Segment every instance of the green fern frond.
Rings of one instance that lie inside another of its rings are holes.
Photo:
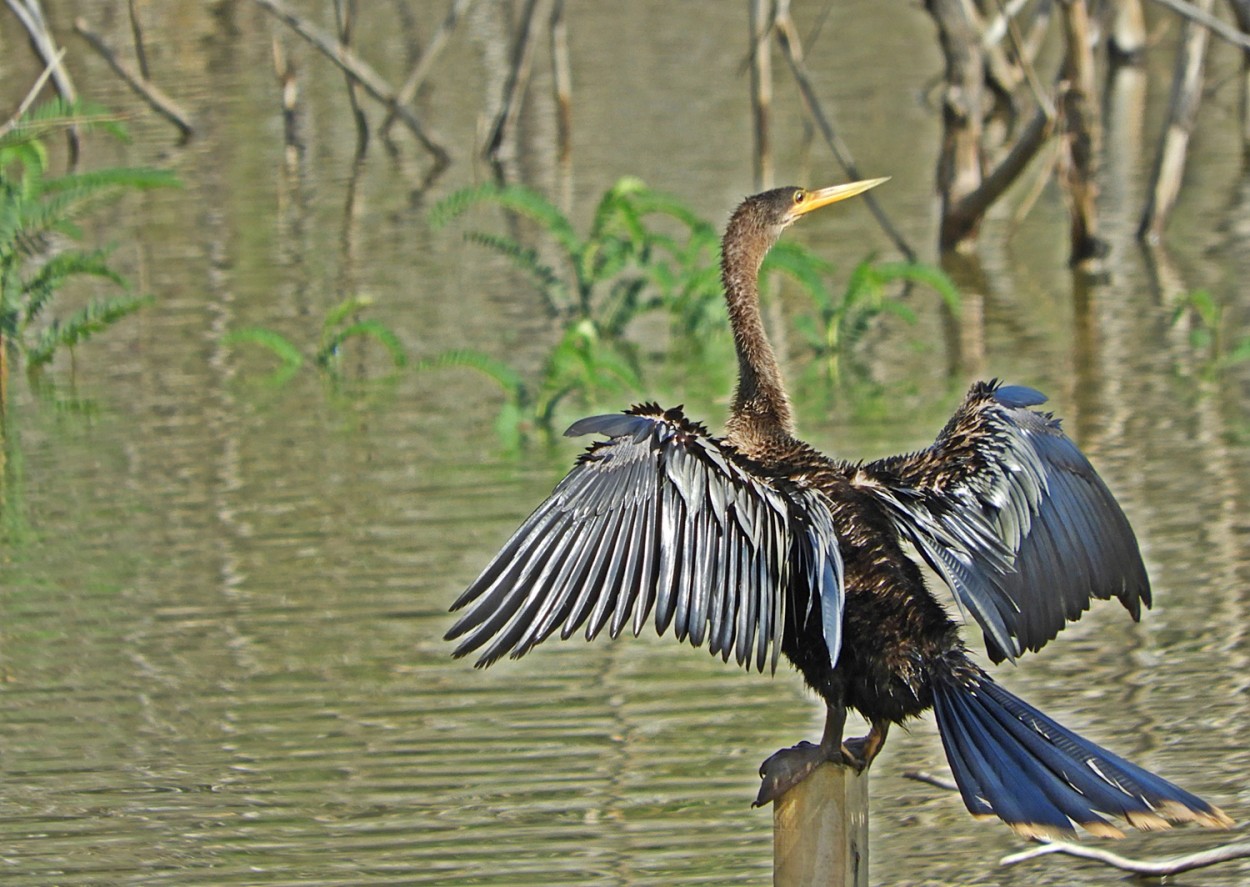
[[[465,234],[466,240],[491,249],[506,257],[522,270],[533,276],[541,289],[555,308],[553,296],[567,297],[565,284],[555,269],[541,261],[537,250],[523,245],[509,237],[482,232],[472,231]]]
[[[111,250],[99,250],[88,252],[73,250],[56,255],[44,264],[34,276],[23,284],[22,289],[25,297],[24,320],[29,323],[37,319],[61,285],[71,276],[92,276],[109,280],[123,289],[128,289],[128,283],[123,276],[108,266],[107,259]]]
[[[304,358],[298,348],[285,336],[266,328],[250,327],[233,331],[227,334],[223,340],[226,345],[252,344],[268,349],[286,368],[297,369],[303,364]]]
[[[37,368],[50,362],[58,348],[76,346],[153,301],[150,296],[124,296],[94,300],[64,320],[53,320],[40,334],[34,346],[27,349],[26,355],[29,367]]]
[[[519,185],[500,186],[492,185],[482,185],[463,189],[440,201],[430,212],[431,225],[436,229],[441,228],[474,205],[485,202],[494,204],[522,215],[535,221],[557,240],[570,256],[580,250],[580,241],[570,221],[558,208],[535,190]]]
[[[372,298],[366,295],[354,295],[346,298],[328,310],[322,324],[322,347],[333,334],[334,329],[340,325],[352,315],[374,304]]]
[[[826,283],[826,276],[833,271],[833,265],[817,256],[809,250],[797,243],[782,241],[773,247],[772,251],[766,257],[762,266],[762,273],[781,272],[796,282],[819,306],[826,307],[832,300],[832,295]]]
[[[445,368],[467,368],[481,373],[496,382],[510,400],[519,403],[523,400],[525,388],[522,377],[510,366],[480,351],[469,349],[458,349],[444,352],[434,357],[421,360],[414,365],[417,370],[427,370]]]
[[[885,262],[875,263],[868,260],[859,267],[868,266],[870,274],[877,285],[883,286],[892,282],[905,281],[922,284],[936,292],[951,311],[958,315],[961,307],[961,299],[957,287],[947,274],[936,266],[920,262]]]
[[[407,363],[407,355],[402,343],[392,331],[378,320],[366,319],[352,324],[336,332],[317,354],[315,358],[318,365],[325,367],[332,363],[344,342],[353,337],[371,338],[381,344],[388,352],[396,368],[403,368]]]
[[[181,183],[177,176],[170,171],[145,167],[115,167],[76,173],[71,173],[44,180],[41,193],[68,195],[77,200],[93,198],[103,193],[123,189],[137,189],[141,190],[163,187],[180,187]]]
[[[69,102],[58,97],[42,103],[28,110],[12,129],[0,135],[0,149],[41,140],[51,133],[74,126],[85,132],[100,129],[123,142],[129,142],[129,136],[119,117],[98,104],[81,100]]]

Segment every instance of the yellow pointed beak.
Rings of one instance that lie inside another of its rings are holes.
[[[807,192],[804,200],[795,204],[793,208],[793,215],[797,217],[833,203],[841,201],[858,195],[889,180],[889,176],[843,184]]]

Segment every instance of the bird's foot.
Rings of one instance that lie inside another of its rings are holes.
[[[861,773],[865,770],[881,750],[888,734],[889,722],[873,720],[869,733],[862,737],[847,739],[842,742],[840,750],[843,763]]]
[[[826,762],[844,763],[844,754],[841,748],[815,744],[807,741],[803,741],[795,746],[779,750],[764,761],[760,768],[762,783],[753,805],[758,807],[779,798],[810,775],[817,767]]]
[[[842,763],[856,770],[856,772],[861,772],[867,767],[870,760],[866,755],[869,736],[847,739],[842,744],[840,750]]]

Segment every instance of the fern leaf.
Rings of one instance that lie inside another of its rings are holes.
[[[233,331],[227,334],[223,340],[227,345],[252,344],[264,347],[280,360],[283,365],[291,369],[298,369],[303,363],[304,359],[298,348],[286,337],[269,329],[254,327],[250,327]]]
[[[328,366],[337,354],[343,343],[353,337],[371,338],[383,345],[390,355],[396,368],[403,368],[407,363],[407,354],[399,338],[387,327],[378,320],[367,319],[352,324],[337,332],[321,349],[316,356],[316,362],[321,366]]]
[[[522,378],[512,367],[480,351],[469,349],[458,349],[445,352],[434,357],[418,361],[415,365],[416,370],[424,370],[444,368],[468,368],[481,373],[496,382],[510,399],[519,404],[523,398],[524,386]]]
[[[322,340],[323,346],[330,338],[333,330],[353,314],[366,308],[373,304],[372,298],[365,295],[353,295],[343,300],[328,311],[323,321],[322,328]]]
[[[580,241],[570,221],[558,208],[535,190],[519,185],[500,186],[492,185],[481,185],[458,191],[436,204],[430,214],[431,225],[435,228],[440,228],[478,203],[487,202],[518,213],[534,220],[559,242],[562,247],[571,257],[581,250]]]
[[[152,302],[152,297],[126,296],[95,300],[62,321],[55,320],[42,331],[35,345],[26,351],[29,367],[36,368],[50,362],[58,348],[63,346],[71,348],[114,324],[119,320]]]

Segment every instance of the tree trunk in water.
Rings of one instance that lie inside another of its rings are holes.
[[[1205,56],[1209,35],[1206,28],[1186,19],[1177,53],[1168,120],[1159,149],[1151,181],[1151,191],[1138,231],[1139,239],[1154,242],[1159,241],[1180,189],[1189,139],[1194,125],[1202,94]],[[1209,13],[1213,0],[1194,0],[1193,7],[1200,12]]]
[[[963,205],[963,199],[977,190],[982,182],[981,138],[983,127],[983,95],[985,87],[985,69],[977,32],[967,13],[966,7],[958,0],[927,0],[926,7],[938,25],[940,42],[945,61],[945,86],[943,98],[943,135],[937,170],[937,184],[941,200],[940,251],[966,251],[975,244],[981,219],[980,214],[970,215]]]

